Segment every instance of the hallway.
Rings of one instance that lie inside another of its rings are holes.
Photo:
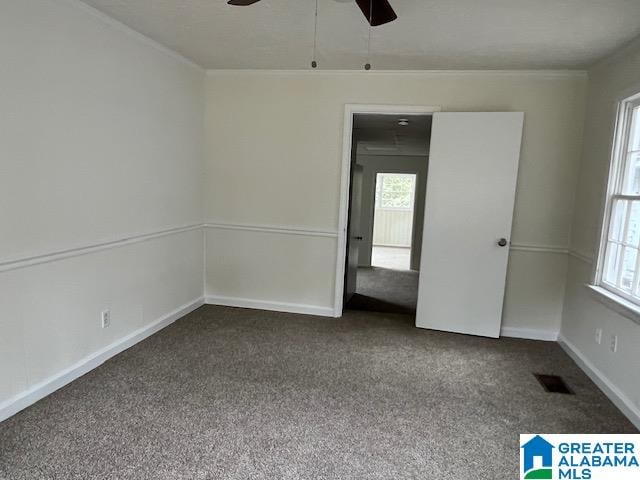
[[[393,313],[415,314],[417,302],[418,281],[419,273],[415,271],[390,269],[377,267],[360,267],[358,271],[357,289],[356,293],[346,306],[346,309]]]

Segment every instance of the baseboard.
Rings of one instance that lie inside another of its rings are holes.
[[[555,330],[548,330],[524,328],[506,326],[501,328],[501,337],[505,337],[525,339],[549,341],[557,341],[558,337],[558,332]]]
[[[123,338],[84,358],[70,367],[6,401],[0,404],[0,422],[12,416],[94,369],[112,357],[138,343],[203,305],[205,299],[199,298],[188,303],[178,308],[152,323],[135,331]]]
[[[561,334],[559,334],[558,342],[563,349],[617,407],[639,430],[640,428],[640,409],[622,392],[597,368],[591,363],[581,351]]]
[[[260,300],[236,297],[227,297],[223,296],[207,295],[205,300],[207,304],[224,306],[245,308],[272,311],[292,313],[330,317],[334,317],[334,311],[332,307],[325,307],[313,305],[300,304]]]

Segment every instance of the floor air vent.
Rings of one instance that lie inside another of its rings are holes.
[[[573,391],[568,387],[564,381],[560,376],[552,375],[538,374],[534,374],[534,375],[545,390],[546,391],[552,393],[570,394],[573,395]]]

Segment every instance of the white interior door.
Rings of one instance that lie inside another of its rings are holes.
[[[505,113],[435,113],[433,120],[426,198],[425,215],[416,322],[417,327],[499,338],[511,232],[524,113]]]

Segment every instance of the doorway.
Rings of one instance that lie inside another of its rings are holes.
[[[412,237],[416,197],[417,174],[387,173],[377,173],[375,183],[374,210],[371,259],[371,266],[396,270],[411,270],[411,263]]]
[[[509,251],[509,238],[512,227],[524,117],[524,112],[447,112],[419,107],[366,107],[347,105],[345,109],[344,139],[335,290],[335,316],[342,316],[344,305],[356,294],[360,249],[366,256],[367,248],[359,248],[367,233],[358,217],[368,219],[361,201],[360,208],[353,208],[353,199],[362,198],[358,194],[367,184],[357,158],[361,149],[389,153],[394,147],[373,141],[368,149],[358,141],[357,114],[378,114],[385,116],[425,116],[430,121],[427,186],[422,193],[418,182],[416,197],[424,200],[418,222],[414,222],[412,245],[422,248],[411,248],[411,262],[420,257],[416,264],[420,266],[415,323],[417,327],[496,338],[500,336]],[[396,118],[399,126],[410,126],[409,119]],[[375,119],[375,115],[364,115],[361,117]],[[424,238],[415,243],[416,234]],[[355,273],[356,281],[350,281]]]
[[[353,115],[350,179],[351,187],[348,208],[348,229],[345,265],[345,279],[344,304],[346,309],[409,314],[414,314],[417,306],[419,268],[426,183],[427,179],[431,115],[360,113]]]

